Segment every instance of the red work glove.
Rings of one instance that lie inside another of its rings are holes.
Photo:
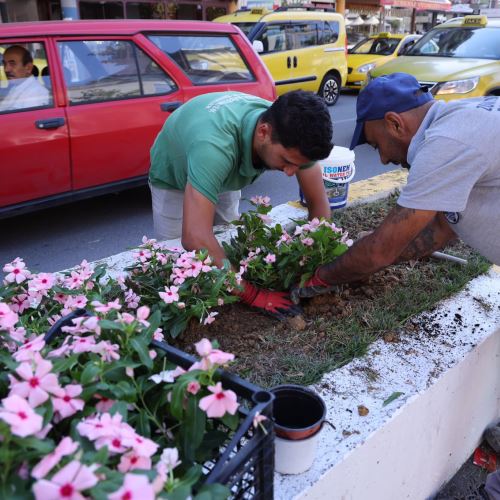
[[[288,293],[259,289],[246,281],[242,283],[243,291],[236,292],[243,302],[253,307],[259,308],[268,313],[270,313],[274,316],[282,319],[284,315],[296,315],[300,313],[300,310],[296,308],[290,299]]]
[[[318,274],[319,268],[317,268],[313,276],[308,281],[307,280],[301,288],[299,285],[294,286],[291,291],[291,299],[294,304],[299,304],[301,298],[310,298],[319,295],[334,291],[341,292],[341,287],[334,285],[329,284],[324,281],[320,278]]]

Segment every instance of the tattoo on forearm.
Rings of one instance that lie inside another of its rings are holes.
[[[442,246],[440,239],[437,237],[439,232],[437,231],[433,221],[405,248],[398,258],[396,262],[402,262],[410,260],[414,260],[428,255]]]

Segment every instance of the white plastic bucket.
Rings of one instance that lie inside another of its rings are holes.
[[[324,159],[319,162],[322,168],[323,181],[331,209],[337,209],[345,207],[347,202],[349,183],[354,177],[355,173],[355,152],[345,147],[335,146],[328,158]],[[302,192],[300,190],[300,199],[302,204],[304,204],[304,200]]]
[[[315,434],[303,440],[290,440],[281,438],[277,436],[275,438],[275,470],[280,473],[285,474],[300,474],[310,469],[315,460],[318,439],[321,429]]]

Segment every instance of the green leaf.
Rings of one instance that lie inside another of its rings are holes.
[[[108,330],[112,330],[124,332],[125,331],[125,327],[121,324],[110,320],[107,320],[103,319],[105,320],[100,320],[98,323],[101,328]]]
[[[196,484],[202,475],[203,469],[201,465],[196,464],[189,468],[179,481],[179,486],[186,487],[191,487]]]
[[[173,387],[172,394],[171,405],[170,409],[172,414],[178,421],[182,421],[183,409],[183,404],[186,393],[187,386],[189,382],[185,380],[177,380]]]
[[[116,401],[110,409],[109,412],[112,415],[118,413],[122,415],[124,421],[127,421],[128,411],[128,403],[124,401]]]
[[[140,411],[138,415],[137,424],[136,423],[137,428],[137,432],[141,435],[147,438],[151,437],[151,431],[150,427],[149,418],[146,412],[144,411]]]
[[[78,355],[73,355],[66,358],[57,358],[52,361],[53,365],[52,371],[56,373],[66,372],[72,369],[78,362]]]
[[[181,448],[185,459],[190,462],[195,460],[195,452],[201,443],[205,432],[206,422],[206,413],[200,409],[198,405],[199,399],[191,395],[188,398],[186,412],[180,434]]]
[[[383,407],[389,404],[401,396],[404,395],[404,392],[393,392],[383,403]]]
[[[167,329],[169,330],[169,333],[172,338],[175,338],[180,334],[186,329],[189,318],[184,315],[181,315],[176,318],[171,324],[167,325]]]
[[[96,378],[100,371],[100,367],[97,363],[93,362],[88,362],[80,376],[80,383],[85,386],[95,381]]]
[[[228,413],[226,413],[221,419],[224,424],[225,425],[229,428],[234,431],[238,428],[239,420],[239,416],[237,412],[234,416]]]
[[[174,491],[170,492],[165,496],[169,500],[185,500],[189,498],[193,498],[191,496],[191,488],[188,486],[180,486],[174,489]]]
[[[194,498],[194,500],[223,500],[227,499],[230,495],[230,490],[225,486],[221,484],[212,484],[208,485],[205,485],[201,487],[198,493]]]
[[[24,438],[13,438],[13,441],[16,440],[21,448],[28,448],[36,450],[43,454],[47,454],[54,450],[54,445],[52,440],[41,440],[35,437],[28,437]]]
[[[142,363],[148,368],[153,368],[153,361],[149,355],[149,343],[143,338],[138,336],[130,339],[130,345],[137,353]]]

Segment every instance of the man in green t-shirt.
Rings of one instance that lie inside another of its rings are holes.
[[[332,149],[332,125],[328,109],[320,97],[310,92],[296,91],[283,95],[273,103],[254,96],[236,92],[211,93],[198,96],[185,103],[169,117],[156,139],[151,150],[151,164],[149,179],[152,195],[154,224],[157,235],[165,239],[181,238],[183,247],[187,250],[207,249],[216,265],[221,267],[226,255],[213,233],[213,224],[228,223],[239,217],[238,208],[241,188],[250,184],[266,170],[280,170],[288,176],[296,175],[308,206],[309,218],[320,217],[330,218],[331,213],[323,184],[321,168],[317,161],[326,158]],[[292,311],[293,306],[286,293],[258,289],[244,281],[243,292],[238,292],[243,302],[273,313]]]

